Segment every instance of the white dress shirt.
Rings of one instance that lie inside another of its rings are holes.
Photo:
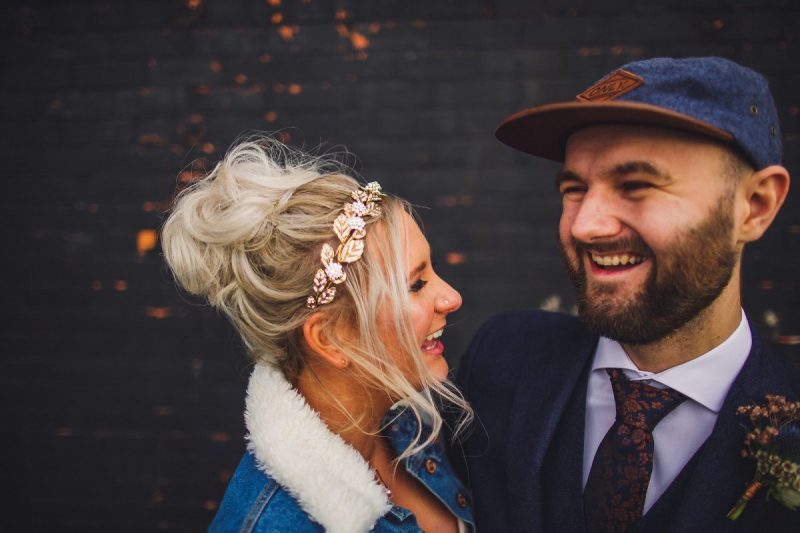
[[[585,422],[583,468],[583,484],[585,488],[594,457],[601,442],[616,418],[614,395],[606,368],[621,368],[629,380],[644,382],[657,387],[667,386],[686,395],[687,399],[660,421],[653,431],[654,447],[653,468],[646,495],[643,512],[647,512],[663,493],[711,433],[725,398],[732,384],[748,357],[752,343],[750,328],[743,310],[739,326],[726,340],[700,357],[658,373],[642,371],[632,362],[620,344],[602,336],[595,352],[588,384]]]

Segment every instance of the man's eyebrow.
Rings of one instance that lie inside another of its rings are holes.
[[[639,160],[635,160],[618,164],[611,168],[606,174],[614,178],[620,178],[625,177],[631,174],[639,173],[646,174],[658,179],[664,180],[668,180],[671,178],[669,174],[660,170],[650,163],[646,161]]]
[[[569,181],[583,181],[579,175],[572,171],[565,169],[561,169],[557,174],[555,180],[555,186],[558,190],[562,182]]]
[[[608,177],[615,179],[623,178],[629,175],[638,173],[645,174],[657,179],[665,181],[671,180],[670,174],[662,171],[649,162],[641,160],[635,160],[618,164],[603,172],[602,174]],[[566,169],[562,169],[557,173],[555,181],[556,188],[557,190],[564,181],[584,181],[582,177],[573,171]]]

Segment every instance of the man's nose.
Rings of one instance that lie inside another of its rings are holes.
[[[616,236],[622,231],[623,225],[619,217],[621,215],[618,204],[601,191],[588,191],[582,200],[576,215],[572,222],[571,229],[572,236],[579,241],[587,243]]]

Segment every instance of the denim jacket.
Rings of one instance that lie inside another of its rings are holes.
[[[209,529],[213,532],[315,532],[352,533],[372,531],[376,533],[421,532],[413,513],[404,508],[392,505],[384,489],[375,479],[373,471],[360,455],[337,435],[331,432],[280,372],[265,365],[257,365],[250,379],[247,395],[245,418],[248,431],[248,449],[231,480],[219,510]],[[469,493],[456,477],[438,440],[403,461],[402,466],[442,502],[471,532],[474,528]],[[385,433],[396,453],[401,453],[413,439],[417,429],[417,418],[408,410],[400,408],[387,414]]]

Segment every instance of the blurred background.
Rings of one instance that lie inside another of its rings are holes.
[[[557,250],[556,227],[561,203],[552,184],[557,165],[514,152],[493,139],[494,126],[506,115],[532,105],[571,98],[607,72],[628,61],[653,56],[721,55],[755,68],[769,78],[781,115],[788,169],[800,179],[800,4],[792,0],[533,0],[104,0],[9,0],[0,7],[2,80],[0,84],[3,242],[2,355],[0,359],[0,412],[2,416],[1,531],[196,531],[206,528],[244,448],[242,413],[248,366],[239,340],[220,317],[177,293],[160,255],[158,232],[174,191],[207,169],[243,131],[274,131],[292,145],[355,153],[358,172],[418,205],[440,274],[462,292],[465,304],[444,336],[453,367],[479,323],[497,311],[540,307],[571,312],[574,299]],[[800,365],[800,262],[800,188],[795,184],[785,207],[764,239],[748,249],[744,267],[744,296],[750,319],[781,354]]]

